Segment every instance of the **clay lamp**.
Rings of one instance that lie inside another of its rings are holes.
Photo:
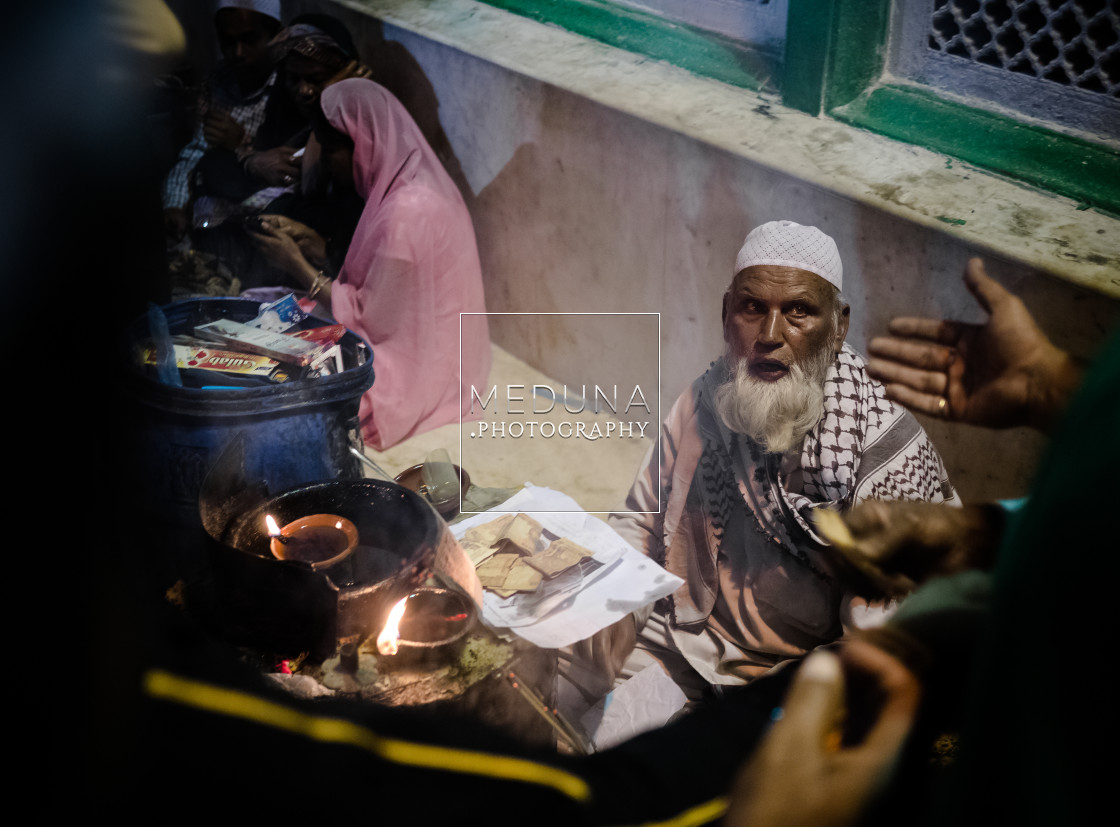
[[[476,617],[476,609],[470,598],[458,592],[442,588],[420,587],[396,603],[376,641],[382,664],[434,665],[450,663],[457,658]]]
[[[271,514],[266,516],[271,552],[276,559],[300,561],[307,564],[316,571],[331,567],[349,556],[357,546],[358,533],[354,524],[346,518],[329,514],[314,514],[299,518],[280,528]]]

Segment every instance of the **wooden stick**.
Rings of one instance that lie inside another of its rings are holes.
[[[581,734],[554,708],[550,708],[537,693],[513,672],[509,671],[506,676],[513,688],[519,692],[530,704],[557,732],[575,751],[582,755],[589,755],[589,748]]]

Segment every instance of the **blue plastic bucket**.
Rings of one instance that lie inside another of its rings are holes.
[[[359,400],[375,379],[370,347],[350,330],[340,342],[345,369],[337,374],[258,387],[208,389],[163,385],[137,366],[124,374],[125,389],[135,404],[133,431],[136,467],[142,478],[139,492],[149,513],[171,531],[169,575],[189,579],[205,576],[204,534],[199,515],[199,492],[208,471],[236,435],[243,435],[246,478],[263,482],[271,493],[312,482],[363,477],[358,461],[349,448],[361,444],[358,420]],[[260,303],[241,299],[191,299],[163,307],[171,335],[192,333],[194,326],[224,317],[245,322],[257,316]],[[146,317],[137,320],[129,331],[131,343],[141,343],[149,337]],[[330,323],[310,318],[299,326],[306,328]]]

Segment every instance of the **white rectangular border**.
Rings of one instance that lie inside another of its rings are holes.
[[[463,369],[462,329],[464,316],[610,316],[657,316],[657,345],[658,367],[657,371],[658,393],[657,427],[655,441],[658,468],[657,481],[657,491],[658,511],[586,511],[591,514],[660,514],[662,469],[661,464],[661,431],[663,420],[661,409],[662,375],[661,342],[662,338],[661,323],[661,313],[652,311],[629,311],[612,312],[591,311],[587,312],[459,312],[459,327],[460,426],[459,441],[459,461],[463,462],[463,418],[462,401],[464,388]],[[462,493],[460,490],[460,514],[479,514],[488,512],[470,512],[462,510]],[[553,513],[562,514],[577,513],[570,511],[545,511],[536,513]],[[488,509],[496,513],[511,513]],[[571,496],[571,492],[562,492]]]

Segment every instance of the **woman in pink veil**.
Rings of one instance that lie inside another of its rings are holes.
[[[470,216],[458,190],[408,113],[392,94],[369,79],[348,79],[327,87],[320,97],[321,117],[312,117],[322,162],[338,187],[351,186],[366,203],[336,280],[326,270],[325,240],[308,227],[280,216],[264,216],[256,241],[271,261],[293,275],[335,319],[363,337],[373,348],[375,381],[361,401],[361,426],[366,443],[383,450],[413,435],[455,421],[468,410],[471,385],[482,391],[490,370],[490,345],[485,316],[464,317],[462,327],[462,365],[460,371],[460,313],[480,313],[485,311],[480,265]]]

